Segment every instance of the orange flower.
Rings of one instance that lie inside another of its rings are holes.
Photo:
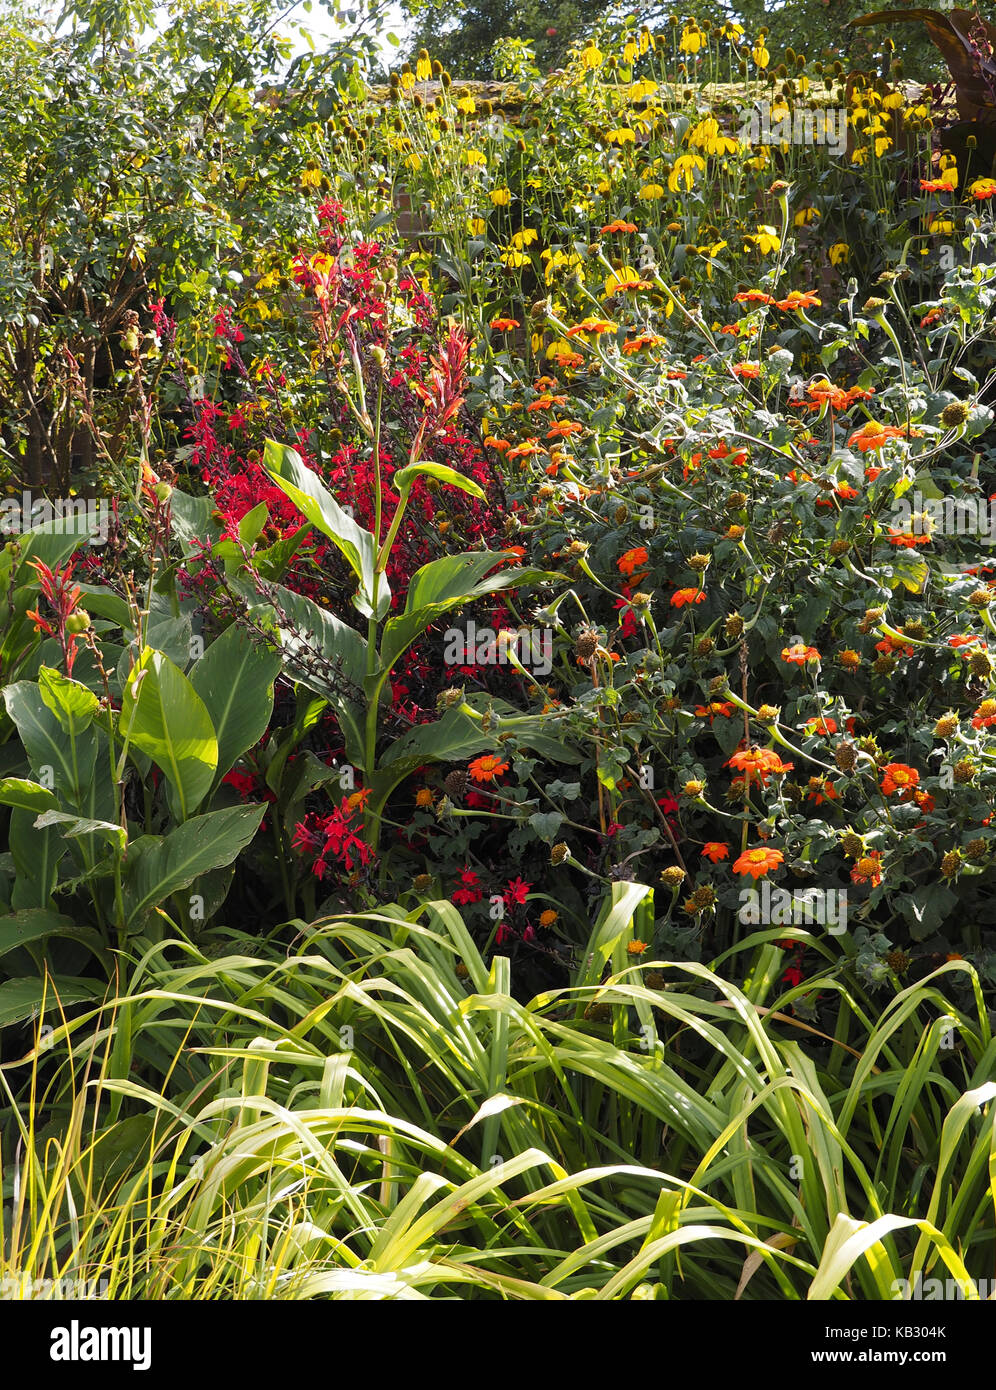
[[[475,759],[468,765],[468,773],[472,780],[481,783],[491,782],[508,770],[510,765],[497,754],[486,754]]]
[[[522,458],[527,458],[546,451],[539,443],[538,438],[533,437],[507,450],[507,458],[511,460]]]
[[[937,179],[920,180],[920,191],[933,193],[942,192],[954,192],[957,185],[957,177],[956,173],[943,176]]]
[[[620,347],[624,355],[633,355],[645,349],[658,346],[665,340],[657,335],[647,332],[642,332],[634,338],[627,338]]]
[[[734,302],[739,303],[756,303],[771,304],[775,302],[773,297],[762,291],[755,289],[740,291],[734,297]]]
[[[706,595],[704,590],[692,588],[684,588],[676,591],[671,597],[670,602],[671,606],[680,607],[686,604],[699,604],[705,600]]]
[[[627,943],[627,953],[632,956],[641,956],[649,947],[649,943],[637,940]]]
[[[900,532],[890,527],[888,539],[889,544],[897,547],[912,548],[930,543],[932,537],[928,534],[919,532]]]
[[[424,809],[431,808],[434,804],[435,799],[433,791],[429,788],[424,787],[417,790],[415,797],[415,803],[418,808]]]
[[[493,331],[502,333],[511,331],[521,326],[519,321],[513,318],[505,318],[500,317],[493,319],[490,323],[490,327]]]
[[[756,880],[779,868],[785,860],[783,854],[777,850],[759,846],[744,851],[732,865],[733,872],[742,875],[749,875]]]
[[[878,449],[884,446],[889,439],[906,437],[906,433],[904,429],[894,426],[888,426],[873,420],[868,420],[862,427],[851,434],[848,439],[848,446],[855,446],[862,452]]]
[[[815,648],[801,643],[797,643],[792,646],[783,649],[781,655],[783,660],[787,662],[802,665],[811,660],[820,662],[821,658],[819,651]]]
[[[897,791],[908,793],[919,784],[920,775],[917,770],[907,765],[899,763],[890,763],[885,767],[881,789],[885,796]]]
[[[881,865],[882,853],[873,849],[857,860],[851,871],[851,878],[854,883],[867,883],[874,887],[881,883],[882,873]]]
[[[635,571],[647,563],[649,559],[649,552],[644,547],[637,547],[626,552],[617,562],[617,569],[628,578],[632,578]]]
[[[776,307],[780,310],[785,311],[800,310],[815,306],[821,306],[823,301],[813,292],[804,292],[792,290],[785,299],[776,302]]]
[[[711,724],[717,714],[725,718],[731,717],[734,713],[736,707],[731,703],[714,701],[707,705],[697,705],[694,710],[697,717],[708,717]]]
[[[616,325],[608,321],[589,316],[580,323],[568,329],[566,336],[570,337],[585,334],[599,335],[616,332]]]
[[[629,222],[618,219],[600,228],[600,235],[607,235],[615,233],[632,233],[637,230],[636,225]]]
[[[572,421],[554,421],[544,437],[548,439],[564,439],[583,432],[583,427],[580,423]]]
[[[733,365],[732,370],[735,375],[742,379],[757,379],[760,375],[760,365],[753,363],[738,363]]]
[[[346,806],[351,811],[364,808],[372,793],[370,788],[362,788],[352,793],[346,800]]]
[[[527,413],[549,410],[553,405],[560,406],[565,405],[568,399],[566,395],[555,395],[549,392],[544,392],[539,398],[526,406]]]
[[[838,731],[838,725],[836,720],[831,717],[815,717],[806,722],[805,729],[809,734],[832,735]]]
[[[729,858],[729,846],[723,842],[715,842],[712,841],[704,843],[702,851],[703,856],[709,859],[713,864]]]
[[[979,636],[975,635],[956,634],[947,639],[948,645],[953,648],[957,649],[974,644],[982,643],[983,639]]]
[[[489,435],[484,440],[485,447],[490,447],[501,453],[505,453],[512,447],[510,441],[505,439]]]
[[[745,774],[748,782],[756,778],[762,786],[766,786],[770,775],[782,775],[793,769],[794,763],[784,763],[779,755],[772,750],[753,748],[735,751],[726,764]]]
[[[973,727],[978,729],[996,724],[996,699],[984,699],[976,711],[971,722]]]

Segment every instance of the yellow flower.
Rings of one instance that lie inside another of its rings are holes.
[[[474,167],[486,165],[487,161],[487,157],[482,151],[472,148],[464,151],[463,156],[464,162],[470,167]]]
[[[748,235],[746,239],[755,243],[762,254],[767,254],[778,250],[781,244],[780,239],[775,228],[766,224],[760,224],[756,234]]]
[[[955,230],[955,225],[950,219],[941,217],[933,217],[928,225],[928,230],[931,234],[942,235],[952,234]]]
[[[668,177],[668,187],[672,192],[691,191],[695,185],[695,172],[705,172],[706,164],[700,156],[691,154],[683,154],[676,159],[671,173]]]
[[[414,74],[410,71],[401,73],[400,80],[402,89],[409,92],[416,84],[416,79]]]
[[[665,190],[660,184],[653,183],[642,186],[637,195],[639,199],[646,201],[659,200],[665,196]],[[605,192],[611,191],[606,185]]]
[[[686,27],[683,32],[679,44],[680,51],[694,55],[698,53],[706,41],[705,34],[696,27]]]
[[[793,219],[793,224],[798,227],[803,227],[809,225],[821,216],[820,212],[816,208],[810,207],[806,207],[799,210],[795,215]]]
[[[761,69],[766,69],[770,61],[770,56],[769,52],[765,46],[763,40],[759,39],[754,46],[752,53],[753,58],[756,66]]]
[[[511,237],[511,246],[518,250],[520,250],[538,240],[538,230],[531,228],[523,228]]]
[[[828,257],[831,263],[835,267],[847,262],[850,257],[850,249],[848,244],[843,242],[838,242],[829,248]]]
[[[485,219],[478,217],[469,217],[467,220],[467,231],[472,236],[479,237],[485,234],[487,225]]]
[[[511,193],[509,189],[505,187],[491,190],[488,196],[493,206],[498,207],[502,207],[509,206],[511,202]]]
[[[301,184],[303,188],[313,187],[320,188],[323,178],[322,171],[318,168],[306,168],[301,175]]]
[[[412,152],[405,157],[405,162],[406,166],[416,172],[422,168],[423,161],[421,155],[416,152]]]
[[[617,144],[621,146],[628,143],[635,144],[636,134],[633,129],[626,127],[622,127],[609,131],[605,138],[608,142]]]
[[[428,54],[424,49],[419,52],[416,67],[416,77],[419,82],[425,82],[430,80],[432,75],[432,68],[430,59]]]
[[[458,99],[456,104],[459,111],[465,114],[474,114],[476,111],[476,103],[473,97],[468,96]]]
[[[530,258],[522,252],[514,249],[507,249],[500,257],[501,263],[510,268],[521,268],[530,265]]]
[[[708,117],[697,125],[686,137],[688,145],[703,149],[707,153],[713,155],[723,155],[735,153],[741,148],[739,141],[721,132],[718,121],[713,117]]]
[[[588,70],[592,70],[601,66],[603,61],[603,54],[594,43],[589,43],[582,51],[580,56],[583,67]]]

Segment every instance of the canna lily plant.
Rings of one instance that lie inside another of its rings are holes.
[[[384,485],[380,462],[382,384],[371,419],[363,405],[357,416],[365,423],[372,447],[374,487],[374,529],[361,527],[293,448],[268,439],[263,460],[267,472],[309,522],[337,547],[355,576],[354,607],[366,621],[366,636],[306,597],[249,575],[232,577],[256,619],[276,627],[290,674],[332,706],[344,737],[346,758],[360,772],[369,795],[365,809],[365,838],[376,849],[384,807],[393,790],[417,768],[435,762],[460,761],[495,748],[505,735],[565,762],[577,757],[571,748],[542,733],[538,716],[500,716],[492,709],[475,709],[467,699],[457,697],[436,722],[417,726],[382,748],[379,721],[391,674],[400,657],[441,616],[485,596],[523,585],[555,581],[558,573],[507,565],[516,552],[483,550],[445,556],[424,565],[413,575],[400,611],[393,605],[387,567],[417,479],[425,477],[486,501],[482,487],[450,467],[421,457],[424,449],[462,406],[468,344],[463,330],[451,324],[428,378],[415,388],[424,408],[409,450],[409,462],[390,479],[399,498],[389,528],[383,537]],[[317,648],[323,661],[319,667],[308,656]],[[353,354],[358,384],[362,381],[357,354]]]

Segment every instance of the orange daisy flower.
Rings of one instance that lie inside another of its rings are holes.
[[[996,699],[984,699],[976,711],[971,722],[973,727],[978,729],[996,724]]]
[[[671,606],[680,607],[686,604],[699,604],[705,600],[706,595],[704,590],[692,588],[684,588],[676,591],[671,597],[670,602]]]
[[[779,868],[784,863],[784,855],[778,850],[759,846],[744,851],[732,865],[733,872],[742,875],[749,875],[756,880]]]
[[[568,329],[566,336],[570,337],[585,334],[599,335],[616,332],[616,325],[609,321],[600,319],[591,316],[586,318],[580,323]]]
[[[880,790],[886,795],[890,795],[894,792],[899,791],[903,793],[911,792],[919,783],[920,777],[918,770],[902,763],[890,763],[885,768]]]
[[[513,318],[505,318],[499,317],[492,320],[489,325],[492,330],[496,332],[506,332],[511,331],[521,326],[519,321]]]
[[[816,648],[801,643],[797,643],[792,646],[782,649],[781,658],[788,663],[803,665],[810,660],[821,661],[821,655]]]
[[[755,777],[762,786],[766,786],[770,775],[782,775],[795,768],[793,763],[784,763],[779,755],[770,749],[752,748],[736,750],[726,764],[745,774],[748,783]]]
[[[723,842],[716,842],[710,841],[703,845],[702,852],[703,856],[707,858],[713,863],[725,860],[729,857],[729,846]]]
[[[583,432],[583,427],[580,423],[572,421],[554,421],[544,437],[548,439],[565,439]]]
[[[876,850],[871,850],[857,860],[851,871],[851,879],[855,884],[868,883],[873,887],[878,885],[881,881],[882,875],[881,863],[882,853]]]
[[[625,552],[617,562],[617,569],[628,578],[632,578],[635,572],[649,561],[649,552],[644,547],[638,547]]]
[[[775,302],[772,296],[762,291],[755,289],[738,292],[734,297],[734,303],[756,303],[771,304]]]
[[[753,363],[735,363],[732,368],[733,373],[738,377],[742,379],[757,379],[760,375],[760,365]]]
[[[504,773],[509,769],[510,764],[502,759],[500,755],[494,754],[486,754],[474,759],[468,766],[468,773],[472,780],[483,784],[491,782]]]
[[[862,452],[879,449],[885,445],[889,439],[906,437],[906,431],[900,427],[884,425],[874,420],[869,420],[859,429],[853,432],[848,439],[848,446],[855,446]]]
[[[636,225],[620,219],[618,219],[600,228],[600,235],[608,235],[616,233],[632,233],[637,230]]]
[[[800,310],[815,306],[822,306],[822,300],[813,292],[793,291],[789,292],[786,298],[780,301],[775,301],[776,306],[779,310],[786,311]]]

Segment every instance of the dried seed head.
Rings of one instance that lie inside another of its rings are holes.
[[[834,754],[835,762],[838,769],[843,772],[853,771],[857,761],[857,750],[853,742],[842,742],[837,747]]]
[[[444,788],[448,797],[455,801],[460,800],[464,795],[467,784],[467,774],[465,770],[457,769],[449,773],[444,780]]]
[[[970,406],[963,402],[951,402],[942,410],[940,418],[943,425],[947,428],[957,428],[967,420],[970,414]]]

